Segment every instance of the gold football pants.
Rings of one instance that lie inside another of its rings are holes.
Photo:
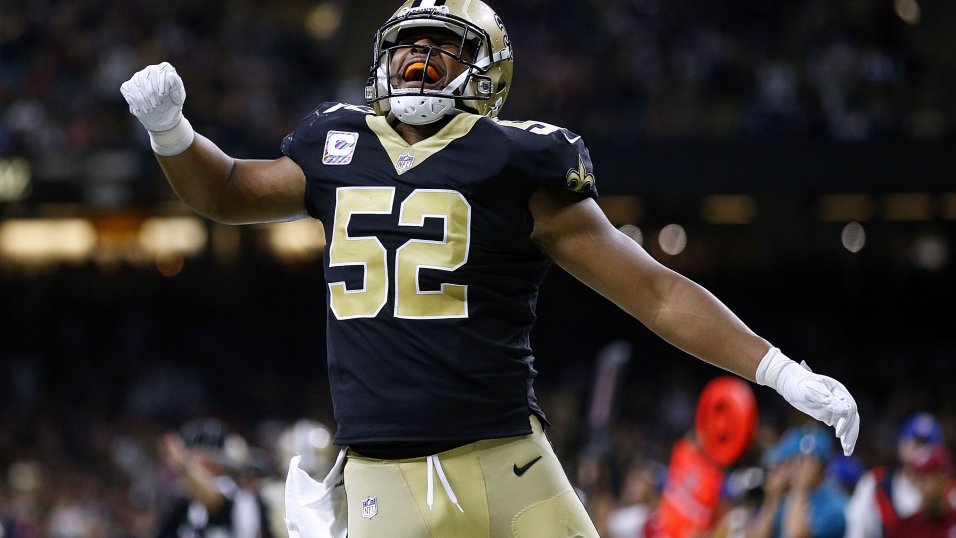
[[[369,459],[350,450],[345,468],[345,484],[348,501],[348,534],[350,538],[422,538],[426,537],[477,538],[505,537],[530,538],[598,537],[597,532],[584,507],[573,490],[536,417],[531,416],[533,434],[525,436],[479,441],[425,458],[401,460]]]

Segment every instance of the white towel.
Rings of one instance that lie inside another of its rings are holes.
[[[341,449],[335,463],[322,483],[317,481],[299,467],[301,455],[297,455],[291,459],[286,484],[286,522],[289,532],[290,538],[346,538],[348,521],[346,493],[344,485],[344,470],[346,449]]]

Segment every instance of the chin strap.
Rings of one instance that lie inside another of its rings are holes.
[[[422,95],[415,89],[402,90],[392,89],[393,96],[388,99],[390,111],[397,118],[404,123],[415,125],[423,125],[435,122],[447,115],[453,115],[463,112],[456,108],[455,98],[451,95],[463,86],[468,77],[470,72],[466,70],[448,84],[443,91],[450,95]],[[408,93],[395,94],[396,91],[408,91]]]
[[[398,120],[411,125],[423,125],[432,123],[448,115],[454,115],[462,112],[455,107],[455,99],[451,97],[444,97],[420,95],[401,95],[389,98],[390,114],[394,115]]]

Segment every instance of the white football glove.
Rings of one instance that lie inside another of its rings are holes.
[[[832,378],[813,373],[805,363],[799,364],[786,357],[778,348],[771,348],[763,358],[757,370],[756,380],[759,384],[773,387],[792,405],[799,410],[835,429],[835,434],[840,440],[844,453],[847,457],[852,454],[859,434],[860,420],[856,402],[842,383]]]
[[[149,133],[152,147],[157,154],[169,156],[181,153],[191,144],[195,136],[191,126],[181,112],[186,95],[183,83],[172,64],[164,62],[157,65],[151,65],[134,74],[131,78],[122,84],[120,90],[129,105],[129,110],[143,125]]]

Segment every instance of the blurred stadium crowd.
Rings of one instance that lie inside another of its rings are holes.
[[[890,4],[855,1],[758,2],[735,0],[716,2],[604,1],[585,2],[531,0],[497,5],[516,45],[518,70],[508,112],[510,118],[533,118],[569,126],[590,136],[647,139],[823,138],[853,142],[880,138],[932,140],[951,135],[954,127],[952,55],[956,46],[947,29],[954,13],[950,3],[896,0]],[[392,10],[370,1],[284,2],[272,5],[243,0],[213,3],[184,0],[107,4],[94,0],[68,2],[31,0],[3,3],[0,153],[22,152],[35,158],[65,163],[96,150],[125,149],[141,155],[142,136],[117,101],[117,86],[143,65],[168,60],[176,66],[189,88],[187,109],[194,125],[230,150],[252,155],[276,155],[278,140],[319,101],[334,99],[360,103],[369,61],[370,33]]]
[[[226,262],[209,251],[200,254],[172,279],[126,263],[63,265],[25,273],[0,262],[0,538],[151,537],[183,484],[159,448],[162,437],[195,417],[215,416],[244,440],[231,470],[238,485],[258,491],[281,476],[288,450],[279,440],[301,418],[333,427],[324,369],[324,298],[319,263],[281,264],[255,249],[256,236],[241,235],[239,257]],[[877,141],[940,142],[956,136],[956,40],[950,35],[956,4],[939,0],[759,2],[749,0],[588,2],[529,0],[495,4],[516,44],[516,83],[504,116],[538,119],[570,127],[599,149],[603,141],[676,142],[825,140],[836,144]],[[275,157],[284,134],[318,102],[334,99],[360,103],[370,55],[371,33],[393,9],[369,0],[260,2],[248,0],[198,1],[0,0],[0,158],[26,158],[36,181],[30,193],[0,203],[0,218],[34,214],[45,201],[108,208],[144,208],[171,198],[140,127],[127,113],[117,87],[139,67],[167,59],[177,67],[189,90],[185,109],[195,128],[238,157]],[[860,403],[863,427],[855,461],[835,461],[828,476],[848,494],[863,468],[898,463],[897,444],[906,418],[921,409],[934,413],[944,445],[956,441],[956,347],[950,323],[955,291],[946,258],[933,271],[910,265],[902,254],[793,253],[765,256],[719,234],[702,254],[667,259],[726,301],[745,320],[795,358],[845,381]],[[697,392],[717,371],[675,351],[566,275],[553,270],[542,291],[535,342],[539,399],[555,425],[551,439],[573,478],[588,434],[584,423],[595,356],[606,343],[624,338],[636,351],[596,475],[588,476],[588,506],[604,536],[627,536],[658,499],[670,446],[691,428]],[[762,418],[757,438],[725,489],[725,509],[751,521],[766,495],[787,429],[801,424],[777,396],[755,387]],[[766,247],[770,240],[756,231],[752,243]],[[732,536],[730,520],[715,535]]]

